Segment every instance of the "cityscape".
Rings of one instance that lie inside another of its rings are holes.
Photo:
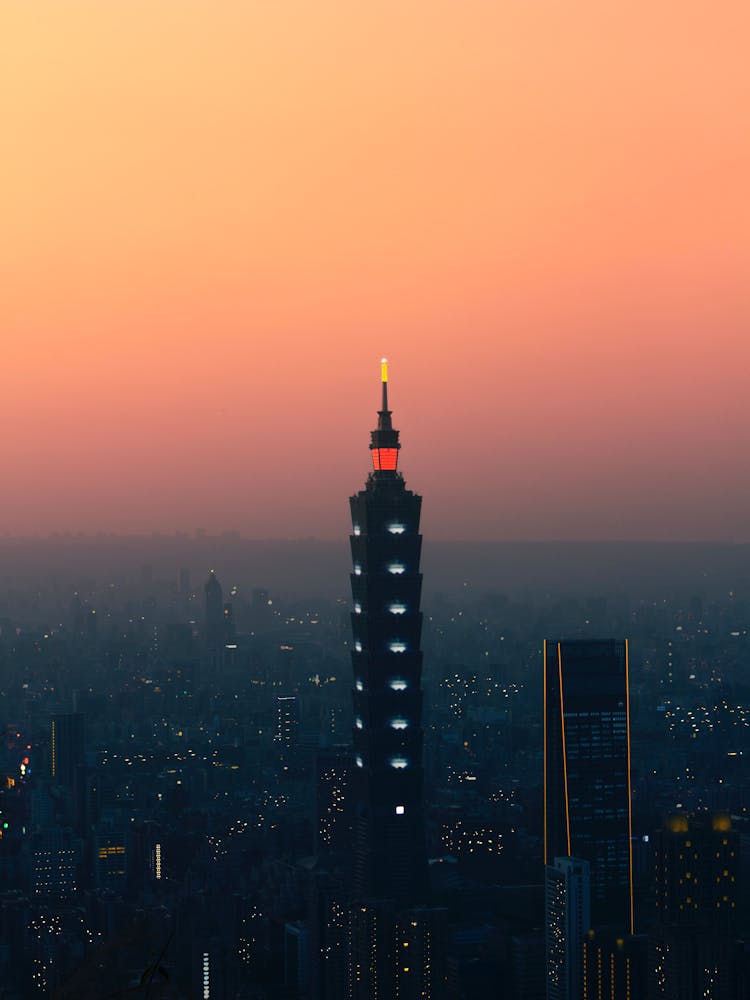
[[[750,401],[750,80],[748,0],[564,0],[1,0],[0,26],[0,1000],[750,1000]]]
[[[0,622],[3,688],[0,865],[0,994],[3,998],[159,996],[228,1000],[426,997],[444,1000],[555,998],[745,998],[750,956],[750,894],[745,892],[750,824],[746,754],[750,752],[750,689],[743,672],[750,642],[750,580],[716,558],[700,589],[678,576],[660,597],[605,593],[503,593],[445,579],[422,598],[420,496],[408,489],[400,470],[400,437],[389,408],[388,364],[382,361],[380,403],[364,488],[351,496],[351,595],[299,597],[226,579],[211,567],[197,581],[191,568],[174,564],[171,575],[144,563],[127,580],[81,572],[75,591],[58,573],[8,590]],[[168,551],[231,553],[241,539],[201,535],[168,541]]]

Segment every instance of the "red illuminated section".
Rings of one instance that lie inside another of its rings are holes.
[[[375,471],[395,471],[397,468],[398,454],[398,448],[374,448],[372,451],[373,467]]]

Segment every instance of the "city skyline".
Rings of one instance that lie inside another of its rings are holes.
[[[286,537],[289,523],[303,536],[340,538],[347,522],[344,497],[366,423],[339,420],[365,395],[373,363],[386,354],[405,393],[401,424],[409,430],[408,471],[432,498],[424,529],[431,538],[748,540],[750,480],[741,460],[748,409],[743,380],[750,352],[746,334],[750,220],[744,207],[750,147],[744,127],[750,78],[743,49],[750,15],[745,5],[669,4],[603,11],[588,4],[428,5],[425,0],[350,10],[331,0],[300,4],[293,20],[284,5],[50,2],[4,4],[0,38],[1,98],[8,150],[0,168],[4,237],[0,258],[4,369],[0,409],[6,444],[1,522],[6,533],[237,529],[252,537]],[[300,442],[299,423],[313,414],[319,435],[338,444],[330,461]],[[470,518],[461,483],[476,487]]]

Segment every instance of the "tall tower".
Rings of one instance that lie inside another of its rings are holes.
[[[547,865],[559,857],[576,857],[589,861],[591,880],[591,919],[594,926],[615,928],[622,933],[633,933],[633,918],[628,653],[628,641],[582,641],[544,642],[544,852]]]
[[[353,611],[352,615],[353,645],[354,769],[353,784],[355,864],[353,888],[356,896],[391,900],[402,906],[427,901],[427,867],[423,807],[422,653],[420,649],[422,618],[420,603],[422,577],[419,570],[421,539],[419,532],[421,497],[407,489],[398,468],[399,432],[393,428],[388,402],[388,372],[385,360],[381,364],[382,398],[377,427],[371,434],[372,467],[364,489],[350,498],[353,532],[351,536]]]

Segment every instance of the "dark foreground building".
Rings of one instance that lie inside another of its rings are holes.
[[[633,924],[628,653],[627,640],[544,642],[544,840],[545,864],[552,864],[555,858],[571,856],[589,861],[591,880],[591,920],[594,927],[611,927],[621,933],[633,933]]]

